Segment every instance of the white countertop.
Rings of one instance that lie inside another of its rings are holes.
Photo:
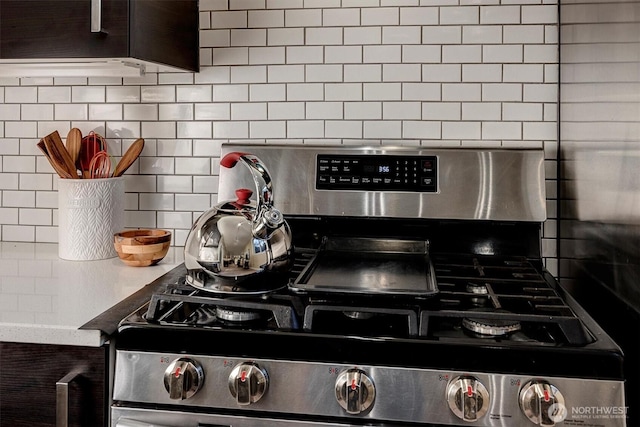
[[[100,330],[79,330],[84,324],[105,311],[173,268],[183,262],[183,249],[172,247],[167,255],[159,264],[149,267],[131,267],[124,264],[117,257],[98,261],[67,261],[59,258],[57,244],[0,242],[0,341],[89,346],[101,346],[107,339]]]

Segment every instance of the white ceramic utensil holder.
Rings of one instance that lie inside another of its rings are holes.
[[[124,177],[99,179],[58,179],[58,190],[59,257],[68,260],[95,260],[111,258],[117,256],[114,246],[114,234],[124,229]]]

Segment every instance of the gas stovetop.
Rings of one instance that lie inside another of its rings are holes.
[[[150,300],[121,322],[116,339],[113,420],[136,419],[187,426],[216,425],[314,426],[319,425],[423,426],[468,424],[486,427],[553,425],[625,426],[625,405],[621,350],[545,269],[541,253],[541,224],[546,218],[543,150],[509,150],[294,146],[262,146],[224,146],[222,152],[252,152],[270,168],[277,208],[282,210],[293,234],[292,249],[297,258],[289,276],[261,276],[258,281],[197,288],[184,281],[198,265],[181,266],[154,284],[156,291]],[[252,187],[255,183],[221,171],[219,198],[232,200],[235,189]],[[378,251],[376,241],[393,240],[391,252]],[[609,411],[606,419],[584,411]]]
[[[477,256],[438,256],[432,257],[439,290],[437,294],[422,298],[399,296],[390,298],[373,295],[321,294],[290,291],[285,284],[268,293],[253,294],[240,291],[236,293],[214,294],[194,289],[183,280],[167,284],[167,288],[153,295],[146,312],[138,318],[152,324],[204,328],[303,331],[333,335],[353,334],[372,337],[417,337],[430,340],[467,342],[470,346],[476,339],[485,344],[487,340],[557,346],[583,346],[593,342],[594,338],[562,297],[554,282],[549,282],[532,262],[523,258],[501,258]]]

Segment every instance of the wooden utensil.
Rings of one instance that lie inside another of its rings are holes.
[[[81,131],[77,128],[72,128],[69,132],[67,136],[66,143],[66,148],[69,153],[72,161],[78,170],[78,160],[80,152],[82,137]]]
[[[69,179],[73,177],[66,169],[62,168],[54,161],[51,158],[45,144],[44,139],[41,139],[37,144],[38,148],[41,150],[52,166],[53,168],[58,174],[61,178],[65,178]]]
[[[59,165],[60,169],[65,171],[72,177],[78,177],[75,165],[66,149],[58,132],[59,131],[55,131],[44,137],[45,146],[52,162],[54,162]]]
[[[123,156],[118,163],[113,173],[112,177],[118,177],[122,175],[135,161],[138,158],[144,147],[144,139],[139,138],[128,148]]]

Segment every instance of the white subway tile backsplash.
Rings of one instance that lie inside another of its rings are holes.
[[[273,65],[268,67],[268,83],[278,83],[305,82],[305,65]]]
[[[350,103],[332,102],[305,102],[305,119],[317,119],[336,120],[345,118],[348,119],[357,118],[355,117],[348,117],[346,113],[347,105]],[[343,104],[345,112],[343,113]]]
[[[421,44],[421,26],[386,26],[382,28],[382,44],[393,44],[397,45],[408,44]]]
[[[406,139],[440,139],[442,134],[441,129],[441,122],[437,121],[430,121],[422,120],[420,121],[404,121],[403,124],[402,137]]]
[[[123,120],[123,104],[90,104],[88,107],[88,119],[93,121],[98,120]]]
[[[469,121],[496,121],[501,119],[501,107],[500,103],[474,102],[465,102],[461,104],[462,108],[462,120]],[[497,139],[493,137],[487,139]]]
[[[383,81],[388,82],[417,82],[421,81],[421,74],[422,70],[420,64],[384,64],[382,69],[383,73]]]
[[[34,103],[38,102],[38,87],[6,87],[4,93],[4,103],[14,103],[19,104]]]
[[[0,173],[0,190],[19,190],[19,173]]]
[[[382,120],[382,103],[378,102],[346,102],[344,105],[344,118],[350,120],[356,119],[365,120]]]
[[[325,63],[362,63],[363,54],[362,53],[363,51],[362,46],[326,46],[325,49]]]
[[[402,121],[388,121],[390,120],[382,121],[376,120],[374,121],[364,121],[364,130],[363,137],[373,139],[382,139],[386,138],[391,139],[398,139],[402,138]]]
[[[378,25],[399,25],[399,8],[395,7],[376,7],[374,8],[365,8],[361,10],[361,25],[365,26]]]
[[[317,83],[296,83],[292,84],[287,84],[287,101],[319,101],[324,99],[324,85]]]
[[[400,7],[400,26],[421,25],[434,25],[438,24],[439,16],[439,8],[435,7],[422,7],[418,8],[414,7]],[[401,2],[388,2],[397,6],[406,6]]]
[[[267,79],[267,67],[263,65],[256,65],[250,66],[234,67],[231,71],[230,82],[234,84],[243,83],[266,83]],[[180,92],[178,92],[178,96],[180,96]],[[178,90],[181,88],[179,86]]]
[[[272,64],[285,64],[285,48],[281,46],[275,47],[254,47],[249,49],[249,65]]]
[[[523,61],[523,45],[502,45],[484,45],[482,54],[484,63],[519,63]]]
[[[343,29],[338,27],[326,27],[324,28],[315,28],[297,29],[295,30],[306,34],[306,38],[301,38],[301,44],[312,45],[341,45],[343,42]],[[286,39],[290,41],[290,38]]]
[[[461,120],[461,103],[455,102],[422,102],[422,120],[429,121],[439,120],[448,121]]]
[[[249,100],[254,102],[261,101],[284,101],[286,98],[286,84],[267,84],[265,85],[251,85],[249,89],[250,97],[249,95]],[[216,107],[218,107],[225,104],[213,104],[203,110],[204,112],[208,111],[212,113],[216,112],[220,113],[223,111]],[[221,119],[229,119],[228,113],[227,116],[218,118]],[[198,112],[198,106],[196,106],[196,115]],[[226,109],[228,112],[229,108],[227,105]],[[209,117],[214,119],[217,117]]]
[[[235,103],[231,104],[231,120],[267,120],[267,104],[263,102],[261,103]]]
[[[173,176],[162,175],[158,176],[157,183],[157,190],[162,193],[191,193],[193,190],[192,178],[189,176]]]
[[[480,24],[519,24],[521,16],[521,8],[518,6],[491,5],[487,6],[480,6]]]
[[[250,125],[250,134],[251,138],[259,139],[268,138],[287,138],[287,132],[286,121],[282,120],[271,120],[267,121],[259,122],[253,120]]]
[[[313,64],[305,65],[305,82],[339,82],[343,81],[343,76],[345,74],[344,81],[350,81],[346,79],[346,65],[345,68],[345,73],[343,73],[343,66],[339,64],[328,64],[330,65],[323,64],[319,65]],[[356,66],[347,66],[351,68]]]
[[[503,27],[499,25],[467,25],[462,28],[462,43],[469,44],[499,44],[503,42]]]
[[[71,95],[72,87],[38,87],[37,90],[37,99],[39,103],[67,103],[71,102]],[[5,98],[4,102],[7,102]],[[6,88],[4,91],[6,92]]]
[[[271,27],[278,28],[284,27],[284,10],[250,10],[248,13],[248,28],[269,28]]]
[[[268,118],[271,120],[284,120],[305,119],[305,102],[273,102],[268,104]]]
[[[63,137],[75,125],[85,134],[93,130],[109,138],[109,150],[117,158],[138,137],[145,138],[145,151],[126,175],[126,227],[165,227],[174,231],[174,245],[183,245],[192,221],[217,200],[220,144],[228,140],[246,140],[262,143],[379,144],[477,147],[546,146],[552,152],[557,145],[558,21],[557,0],[200,0],[200,73],[150,72],[140,78],[0,78],[0,240],[57,242],[57,175],[35,145],[41,137],[57,129]],[[593,125],[580,131],[599,136]],[[579,98],[577,87],[565,96]],[[622,85],[628,93],[636,88]]]
[[[442,25],[452,25],[456,24],[465,25],[474,25],[479,24],[479,6],[461,6],[459,7],[440,7],[440,16],[439,23]]]
[[[354,101],[362,99],[362,85],[359,83],[327,83],[325,86],[325,95],[324,99],[328,101]]]
[[[325,138],[346,138],[359,139],[363,137],[363,125],[361,121],[353,120],[343,120],[335,121],[327,120],[325,123]]]
[[[324,61],[324,50],[322,46],[291,46],[286,48],[286,64],[322,64]]]
[[[2,163],[2,171],[5,173],[16,172],[27,173],[31,173],[35,172],[35,158],[31,156],[3,156]]]
[[[343,27],[358,26],[360,23],[360,9],[356,8],[327,8],[323,9],[322,18],[322,25],[328,27],[336,27],[334,26]],[[346,38],[346,33],[345,36],[345,44],[348,44]]]
[[[363,100],[368,101],[372,101],[376,100],[383,101],[402,100],[402,83],[363,83]]]
[[[421,110],[422,104],[419,102],[383,102],[383,120],[417,120],[421,119]]]
[[[2,115],[4,120],[54,120],[54,106],[50,104],[23,104],[20,108],[16,108],[16,105],[5,105],[9,108],[1,108],[4,106],[0,106],[0,115]]]
[[[270,46],[299,46],[304,45],[304,28],[269,28],[267,31],[267,44]]]
[[[213,11],[211,14],[211,27],[220,29],[221,28],[247,28],[248,22],[248,15],[247,11],[240,10],[238,11]]]
[[[322,9],[289,9],[285,11],[285,27],[313,27],[322,26]]]
[[[18,122],[5,122],[4,129],[4,137],[13,138],[36,138],[39,136],[38,127],[38,122],[34,121],[22,121]],[[43,136],[49,133],[49,132],[42,134]]]
[[[375,63],[379,64],[383,63],[400,63],[402,60],[402,47],[399,45],[385,45],[381,46],[363,46],[363,63]]]
[[[324,121],[320,120],[306,120],[304,121],[291,121],[287,122],[287,133],[286,137],[291,138],[324,138]]]
[[[429,45],[456,44],[460,44],[462,41],[462,27],[458,26],[428,26],[422,28],[422,44]]]

